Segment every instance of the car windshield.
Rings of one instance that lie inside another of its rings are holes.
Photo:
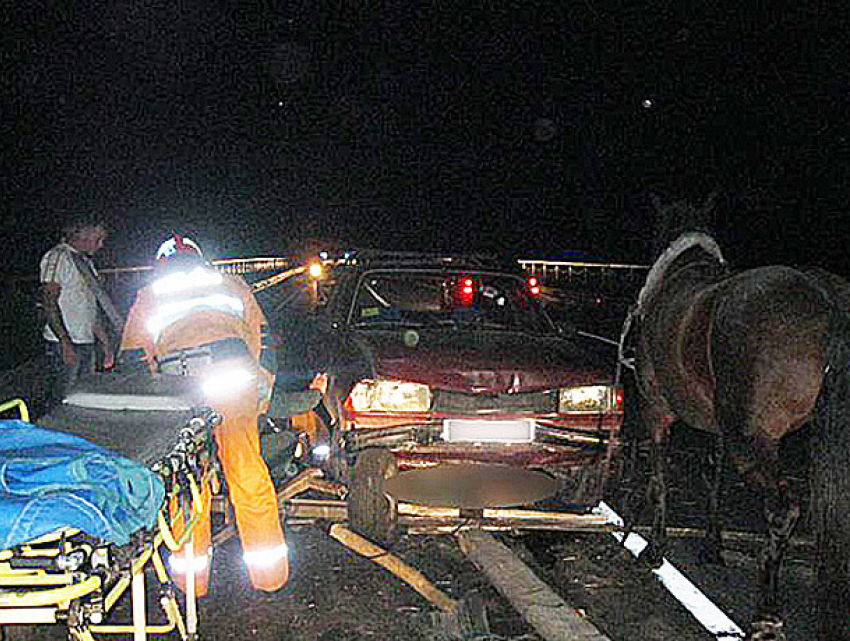
[[[526,281],[519,277],[503,274],[476,273],[452,274],[394,271],[366,273],[360,280],[350,318],[350,324],[363,328],[394,326],[475,328],[545,333],[552,331],[552,326],[529,291]]]

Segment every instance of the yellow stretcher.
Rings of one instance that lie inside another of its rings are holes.
[[[67,627],[69,638],[88,641],[109,636],[140,640],[177,631],[182,639],[192,639],[197,635],[198,621],[193,576],[187,576],[187,594],[180,596],[166,568],[167,551],[175,551],[185,544],[185,552],[191,555],[192,531],[200,516],[202,492],[218,493],[218,474],[212,429],[221,418],[212,410],[196,403],[199,397],[186,393],[190,388],[187,379],[174,394],[169,380],[97,375],[83,385],[83,392],[68,397],[57,410],[38,420],[38,426],[69,432],[107,448],[120,447],[118,454],[144,463],[162,479],[167,490],[154,527],[136,532],[127,545],[118,546],[60,523],[54,532],[0,552],[0,627],[4,640],[30,638],[38,632],[37,624],[59,624]],[[22,421],[30,421],[26,403],[17,399],[0,405],[0,418],[16,411]]]

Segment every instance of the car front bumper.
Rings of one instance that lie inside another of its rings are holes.
[[[469,462],[498,463],[526,467],[546,467],[585,461],[599,456],[618,443],[623,419],[622,412],[605,414],[549,417],[512,417],[517,420],[532,424],[522,439],[500,441],[486,438],[478,440],[468,432],[461,435],[460,440],[451,440],[451,431],[447,430],[446,421],[451,417],[404,422],[388,417],[370,417],[347,423],[344,433],[345,448],[351,455],[365,448],[380,447],[392,450],[396,455],[401,470],[447,462]],[[477,423],[483,428],[495,422],[508,422],[503,419],[496,421],[491,417],[486,419],[476,418],[464,418],[469,423]]]

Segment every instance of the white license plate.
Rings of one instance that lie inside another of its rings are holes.
[[[513,420],[483,420],[461,419],[448,419],[443,422],[442,439],[447,442],[514,443],[522,443],[533,442],[535,431],[535,422],[529,419]]]

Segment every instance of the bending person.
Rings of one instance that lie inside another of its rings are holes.
[[[215,434],[218,450],[235,515],[245,562],[255,589],[275,591],[287,583],[289,572],[288,552],[279,518],[277,496],[260,448],[257,418],[267,410],[274,376],[260,364],[265,318],[250,288],[241,277],[217,272],[206,263],[199,247],[192,241],[176,234],[160,247],[155,263],[153,281],[138,292],[124,329],[119,358],[121,365],[140,359],[154,373],[196,376],[202,378],[209,403],[224,417]],[[209,510],[207,504],[202,521],[195,528],[195,554],[196,589],[199,596],[206,594],[211,559]],[[171,567],[180,572],[180,550]]]

